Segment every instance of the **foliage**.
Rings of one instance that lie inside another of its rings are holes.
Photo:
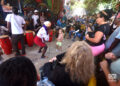
[[[85,0],[85,2],[84,2],[86,6],[87,12],[88,10],[90,14],[95,13],[98,9],[99,4],[105,4],[103,3],[112,4],[112,8],[115,9],[115,6],[117,2],[118,4],[118,0]]]
[[[37,3],[36,2],[35,0],[24,0],[24,6],[33,7],[35,8]]]

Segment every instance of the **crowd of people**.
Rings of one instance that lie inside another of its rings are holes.
[[[101,68],[99,70],[103,69],[104,75],[109,86],[120,86],[120,58],[119,60],[120,54],[120,21],[119,12],[118,15],[113,15],[111,11],[107,10],[101,11],[97,14],[89,17],[90,16],[77,17],[79,16],[72,17],[68,19],[65,14],[65,11],[61,17],[58,17],[58,20],[53,22],[54,21],[49,20],[48,17],[45,12],[39,12],[36,8],[33,12],[25,11],[24,10],[24,15],[23,17],[19,15],[18,9],[15,7],[9,8],[12,9],[12,14],[8,14],[6,17],[4,22],[0,22],[0,35],[7,34],[11,37],[14,51],[16,56],[12,58],[5,61],[0,64],[0,86],[42,86],[43,83],[41,83],[46,77],[52,84],[47,86],[88,86],[89,82],[90,81],[92,77],[96,77],[96,82],[98,80],[95,74],[96,73],[97,65],[95,64],[97,58],[101,58],[103,60],[98,62]],[[73,44],[63,53],[56,56],[51,59],[40,68],[40,74],[41,79],[37,85],[37,83],[39,74],[37,74],[35,67],[31,60],[28,59],[30,58],[25,57],[26,53],[24,35],[24,31],[27,30],[31,30],[35,32],[34,43],[38,46],[40,47],[38,51],[39,53],[42,52],[42,54],[41,58],[46,58],[47,56],[45,54],[47,50],[48,46],[46,42],[50,40],[50,35],[49,33],[51,29],[54,31],[54,35],[56,38],[56,51],[62,51],[62,42],[64,38],[73,41]],[[116,27],[116,28],[111,30],[110,26],[112,25],[111,20],[114,16],[114,20],[113,22]],[[18,43],[20,40],[22,47],[22,52],[19,51],[18,47]],[[0,51],[0,60],[2,60],[1,54],[2,55],[1,49]],[[103,53],[102,58],[99,56]],[[43,84],[49,84],[47,83],[43,82],[45,83]],[[101,78],[103,78],[102,75]],[[75,38],[78,37],[77,39]]]

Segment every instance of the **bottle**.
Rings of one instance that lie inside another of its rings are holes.
[[[45,78],[44,76],[43,81],[46,85],[47,86],[55,86],[51,81],[50,82],[46,76]]]
[[[43,77],[43,80],[39,80],[41,81],[37,82],[37,86],[56,86],[50,81],[49,81],[47,77]]]

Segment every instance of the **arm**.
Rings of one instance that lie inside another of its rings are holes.
[[[105,60],[101,62],[100,61],[100,65],[103,70],[103,71],[108,82],[109,86],[120,86],[120,79],[118,82],[114,81],[110,81],[108,77],[108,73],[109,75],[110,73],[108,69],[108,64],[106,60]],[[113,78],[113,80],[114,80],[114,79]]]
[[[10,26],[11,26],[9,21],[8,23],[7,21],[7,27],[10,31]]]
[[[102,33],[104,32],[98,31],[95,33],[95,37],[94,38],[90,38],[88,34],[85,36],[87,40],[89,40],[91,42],[95,43],[99,43],[101,40],[104,34]]]
[[[66,52],[62,53],[56,56],[57,60],[60,61],[62,60],[65,55]]]
[[[109,51],[112,51],[113,47],[114,49],[120,41],[120,39],[115,38],[114,42],[112,43],[109,49]]]
[[[52,58],[52,59],[49,60],[49,62],[52,62],[57,60],[59,62],[62,60],[65,55],[66,52],[62,53],[58,55],[57,56]]]
[[[23,27],[24,31],[26,30],[26,25],[25,23]]]
[[[1,5],[4,5],[4,0],[1,0]]]

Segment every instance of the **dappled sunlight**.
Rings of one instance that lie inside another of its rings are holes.
[[[84,4],[83,0],[79,0],[78,2],[77,0],[73,6],[71,6],[72,12],[72,16],[81,16],[86,15],[85,5]]]

